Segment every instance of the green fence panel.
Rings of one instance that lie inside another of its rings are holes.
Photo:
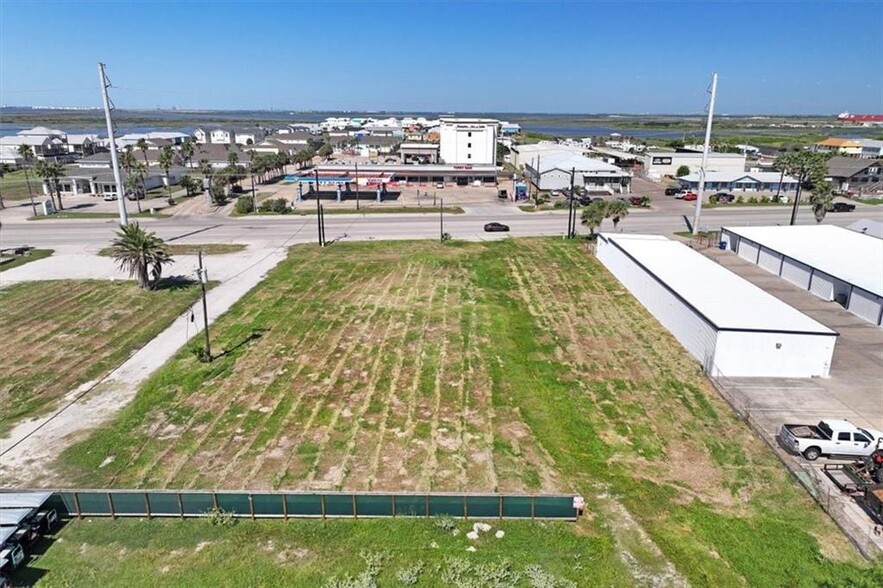
[[[573,518],[575,514],[572,497],[563,497],[541,496],[536,498],[534,513],[537,518]]]
[[[74,499],[74,494],[71,492],[59,492],[52,495],[52,496],[47,503],[51,508],[55,508],[59,515],[77,515],[78,511]]]
[[[181,516],[181,511],[177,493],[153,492],[147,494],[152,517],[153,516]]]
[[[532,497],[528,496],[503,496],[503,516],[507,518],[531,518],[531,505]]]
[[[496,496],[467,496],[467,517],[473,517],[498,518],[500,515],[500,498]]]
[[[285,512],[283,504],[284,502],[284,495],[278,494],[253,494],[253,507],[256,516],[283,516]]]
[[[358,516],[367,516],[388,517],[393,515],[392,502],[392,495],[356,495],[356,507]]]
[[[187,516],[193,516],[204,515],[210,512],[213,508],[214,504],[210,493],[181,493],[180,496],[184,514]]]
[[[143,493],[119,492],[111,492],[113,511],[116,515],[129,515],[146,516],[146,505]]]
[[[322,516],[321,499],[319,495],[315,494],[287,494],[285,498],[287,509],[289,516]]]
[[[101,492],[99,493],[78,493],[77,495],[81,510],[81,514],[85,515],[89,514],[100,515],[110,515],[111,511],[107,493]]]
[[[423,517],[427,516],[427,495],[397,495],[395,499],[395,516],[410,516]]]
[[[354,516],[353,505],[353,496],[348,494],[330,494],[325,496],[325,514],[328,516]]]
[[[444,515],[449,515],[455,517],[464,517],[464,498],[461,496],[448,496],[430,495],[429,508],[429,512],[431,516]]]
[[[219,508],[227,513],[231,513],[237,516],[251,516],[251,507],[247,493],[217,493],[216,496],[217,503]]]

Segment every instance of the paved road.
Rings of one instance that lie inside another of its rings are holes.
[[[231,218],[215,216],[180,216],[166,219],[146,219],[142,222],[164,239],[180,242],[221,243],[241,243],[268,246],[316,241],[316,216],[265,216],[245,218]],[[563,235],[566,229],[566,211],[525,213],[511,206],[490,204],[467,208],[467,214],[445,215],[445,231],[457,238],[471,239],[500,238],[504,234],[486,234],[482,229],[485,222],[502,221],[511,227],[510,236]],[[106,245],[113,237],[116,226],[114,219],[82,220],[67,220],[4,222],[0,236],[4,247],[23,245],[46,247],[65,245],[82,247],[86,250]],[[326,236],[328,240],[343,238],[358,240],[386,239],[435,238],[439,236],[439,219],[437,215],[396,215],[375,214],[371,215],[326,215]],[[788,208],[718,208],[704,212],[701,226],[714,230],[724,224],[740,225],[787,224],[790,214]],[[686,229],[685,217],[692,218],[692,208],[685,205],[683,213],[671,211],[633,211],[619,226],[625,232],[642,232],[666,234]],[[883,207],[868,207],[853,213],[830,213],[825,221],[830,224],[847,225],[860,218],[873,218],[883,221]],[[815,223],[811,212],[804,208],[799,215],[799,224]],[[605,221],[603,229],[612,230],[611,221]]]

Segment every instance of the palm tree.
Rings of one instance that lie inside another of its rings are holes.
[[[30,201],[32,208],[33,215],[36,216],[37,212],[36,206],[33,198],[33,194],[29,178],[28,169],[33,157],[33,151],[30,145],[20,145],[18,148],[18,152],[23,160],[22,166],[24,170]]]
[[[813,186],[812,193],[809,200],[817,223],[821,223],[824,219],[828,210],[831,206],[833,201],[832,186],[826,181],[822,180],[819,184]]]
[[[3,163],[5,164],[0,164],[0,180],[4,177],[6,173],[12,172],[12,168],[10,165]],[[0,209],[5,209],[5,204],[2,198],[2,194],[0,194]]]
[[[120,164],[123,168],[126,176],[124,180],[125,187],[130,190],[135,194],[137,208],[139,213],[142,212],[140,200],[140,196],[137,189],[130,180],[130,175],[139,165],[134,155],[131,145],[128,145],[122,153],[120,157]],[[141,187],[143,188],[143,183]]]
[[[174,154],[172,148],[169,146],[164,146],[161,150],[158,159],[159,166],[163,169],[165,176],[165,181],[168,193],[168,201],[169,205],[174,205],[174,200],[172,195],[169,171],[174,161]]]
[[[194,145],[191,141],[187,140],[181,146],[181,152],[182,158],[186,164],[187,167],[190,167],[191,161],[195,150]]]
[[[58,187],[58,181],[64,172],[64,167],[57,163],[42,160],[37,162],[34,169],[35,173],[45,182],[48,188],[50,198],[55,206],[55,200],[54,195],[57,195],[57,210],[63,210],[63,205],[59,188]]]
[[[141,138],[136,142],[136,146],[142,153],[144,159],[144,163],[149,169],[149,161],[147,155],[149,149],[149,145],[145,139]],[[145,197],[147,192],[146,185],[142,183],[142,187]],[[146,175],[142,177],[146,179]]]
[[[581,216],[581,223],[590,228],[590,233],[593,237],[595,233],[595,228],[599,227],[607,215],[607,210],[608,202],[601,200],[595,200],[583,209]]]
[[[137,277],[139,285],[142,289],[154,289],[161,278],[163,266],[174,262],[169,253],[167,245],[153,233],[142,229],[136,221],[118,229],[117,236],[111,246],[112,257],[118,263],[120,270],[128,272],[129,277]]]
[[[180,185],[185,191],[187,197],[191,196],[198,188],[198,182],[192,176],[188,175],[184,175],[180,180]]]
[[[617,229],[619,222],[629,214],[629,204],[621,200],[616,200],[608,203],[606,212],[606,216],[609,216],[612,220],[614,227],[614,232]]]

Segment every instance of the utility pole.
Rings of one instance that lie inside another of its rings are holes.
[[[440,242],[444,242],[445,238],[444,237],[444,231],[443,208],[443,198],[439,199],[440,222]]]
[[[708,154],[710,147],[710,141],[717,83],[717,73],[712,73],[711,94],[708,113],[703,154],[700,170],[698,191],[692,229],[693,236],[698,235],[701,214],[701,210],[704,194],[706,170]]]
[[[795,225],[796,221],[800,198],[801,196],[802,187],[807,178],[807,172],[805,166],[804,166],[798,175],[798,185],[795,194],[795,198],[792,209],[789,225]]]
[[[317,200],[316,198],[317,206],[317,220],[318,242],[320,247],[324,247],[323,233],[322,224],[322,215],[321,204],[317,194]]]
[[[776,202],[779,202],[780,198],[782,184],[784,177],[785,171],[784,166],[782,170],[781,169],[780,181],[778,185],[777,191],[775,199]]]
[[[355,174],[356,196],[356,210],[358,211],[360,208],[360,199],[359,184],[358,167],[358,163],[355,163]]]
[[[204,359],[209,362],[213,361],[210,345],[209,327],[207,311],[206,290],[205,285],[207,281],[207,271],[203,266],[203,253],[201,248],[198,253],[198,262],[199,264],[198,273],[202,294],[202,302],[204,322],[204,334],[205,342]]]
[[[98,67],[106,124],[109,140],[110,151],[113,174],[117,189],[117,196],[119,212],[119,224],[124,227],[128,224],[128,217],[125,202],[125,192],[120,170],[112,120],[111,115],[112,104],[108,95],[108,89],[110,85],[105,72],[105,64],[98,62]]]
[[[574,238],[575,228],[574,207],[573,203],[574,199],[575,177],[575,168],[572,168],[570,180],[569,205],[568,214],[568,221],[567,238],[570,239]]]

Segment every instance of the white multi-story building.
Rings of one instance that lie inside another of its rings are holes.
[[[495,165],[499,121],[492,119],[464,118],[441,118],[440,123],[440,157],[447,165]]]

